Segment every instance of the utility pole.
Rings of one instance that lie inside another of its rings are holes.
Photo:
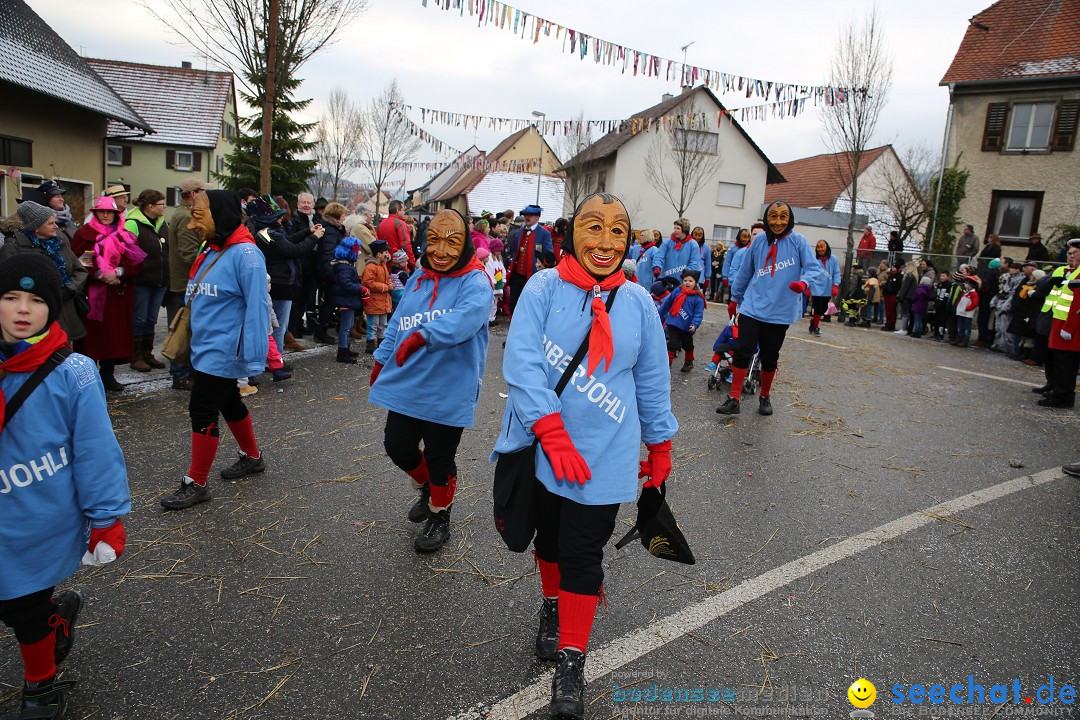
[[[271,190],[272,127],[274,112],[274,100],[276,89],[276,72],[278,49],[279,11],[279,0],[269,0],[268,17],[268,35],[266,65],[266,79],[264,93],[262,128],[263,132],[260,155],[260,194],[269,194]]]
[[[691,85],[690,78],[690,74],[687,68],[687,52],[689,47],[693,45],[697,41],[692,41],[680,48],[683,53],[683,65],[682,70],[683,74],[683,78],[681,86],[683,88],[689,87]]]

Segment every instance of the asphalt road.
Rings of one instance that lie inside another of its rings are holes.
[[[774,417],[757,416],[752,396],[736,420],[714,414],[722,394],[706,390],[705,372],[673,373],[673,403],[681,428],[675,443],[670,499],[699,560],[691,567],[654,559],[637,544],[605,554],[607,605],[597,616],[587,668],[589,718],[726,716],[839,717],[852,711],[846,688],[861,675],[877,685],[876,717],[1065,716],[1060,690],[1078,682],[1080,483],[1056,469],[1080,458],[1080,412],[1037,408],[1029,388],[1041,382],[1040,373],[994,354],[832,324],[812,339],[802,325],[791,328],[773,394]],[[72,718],[544,718],[551,668],[531,655],[540,587],[531,557],[506,552],[492,526],[489,454],[502,412],[501,346],[505,327],[493,334],[477,428],[465,432],[459,456],[459,487],[449,545],[432,557],[415,555],[405,514],[415,494],[382,452],[383,411],[366,404],[368,365],[340,366],[326,350],[291,357],[296,377],[277,386],[265,379],[249,403],[269,467],[266,474],[234,483],[211,479],[214,500],[183,512],[164,512],[157,501],[186,471],[189,450],[185,395],[145,381],[109,404],[127,458],[134,501],[126,555],[108,568],[80,570],[70,582],[88,597],[63,678],[80,681],[72,693]],[[1009,684],[1009,703],[896,705],[894,687],[962,684],[964,699],[971,684]],[[0,653],[0,712],[14,715],[21,667],[14,640],[7,634]],[[711,305],[698,340],[699,369],[727,315]],[[1055,705],[1024,703],[1054,676]],[[224,437],[216,469],[233,462],[236,443]],[[633,521],[633,507],[624,507],[616,534]],[[1020,704],[1011,703],[1014,678],[1021,682]]]

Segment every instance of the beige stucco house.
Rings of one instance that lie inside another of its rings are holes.
[[[646,166],[650,154],[664,162],[666,177],[681,178],[671,153],[663,147],[673,134],[686,132],[683,148],[695,147],[716,159],[709,163],[712,167],[683,213],[692,224],[704,228],[706,237],[730,242],[740,229],[758,220],[767,182],[783,182],[783,176],[707,87],[685,88],[679,96],[666,95],[660,103],[634,115],[618,130],[607,134],[564,164],[562,172],[569,177],[576,176],[584,192],[605,191],[618,196],[628,208],[634,227],[659,229],[667,236],[677,216],[675,209],[649,179]],[[694,118],[684,129],[671,129],[666,119],[681,115]]]
[[[1002,0],[972,17],[958,52],[941,81],[950,90],[950,119],[946,142],[946,161],[970,172],[960,209],[960,222],[973,224],[979,236],[996,233],[1005,245],[1025,245],[1030,234],[1039,232],[1048,240],[1059,224],[1080,224],[1080,155],[1075,151],[1080,107],[1080,0],[1057,0],[1048,4],[1019,0]]]
[[[5,2],[0,17],[0,143],[0,215],[12,215],[24,188],[34,188],[49,179],[58,180],[67,190],[65,198],[76,218],[81,218],[95,196],[107,182],[105,161],[107,128],[114,124],[130,135],[152,132],[151,125],[111,87],[22,0]],[[44,45],[51,49],[47,55],[39,51]]]
[[[134,108],[154,126],[154,134],[135,138],[116,122],[110,123],[107,150],[108,180],[110,184],[122,184],[132,190],[133,198],[144,189],[151,188],[163,192],[170,207],[180,205],[179,184],[194,175],[214,187],[218,186],[214,173],[225,172],[224,159],[231,152],[237,133],[235,122],[235,92],[232,73],[193,69],[186,61],[180,68],[89,58],[88,63]]]

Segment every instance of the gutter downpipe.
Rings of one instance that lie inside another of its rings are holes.
[[[935,195],[934,207],[930,229],[928,236],[931,248],[932,247],[936,229],[936,223],[940,200],[941,189],[943,182],[943,176],[944,172],[953,116],[953,97],[954,83],[948,83],[949,95],[949,106],[947,116],[947,121],[942,145],[941,162],[939,170],[938,183]]]

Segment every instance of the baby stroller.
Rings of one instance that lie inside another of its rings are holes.
[[[716,368],[710,373],[707,383],[708,390],[720,389],[723,384],[731,381],[732,372],[733,346],[727,349],[715,349],[721,356],[720,362],[716,363]],[[758,349],[756,349],[748,367],[746,378],[743,385],[743,392],[751,395],[756,394],[761,384],[761,374]],[[738,339],[738,313],[729,322],[733,338]]]
[[[863,309],[866,305],[866,297],[860,298],[851,297],[843,300],[841,308],[842,321],[846,321],[847,325],[853,325],[857,324],[862,316]]]

